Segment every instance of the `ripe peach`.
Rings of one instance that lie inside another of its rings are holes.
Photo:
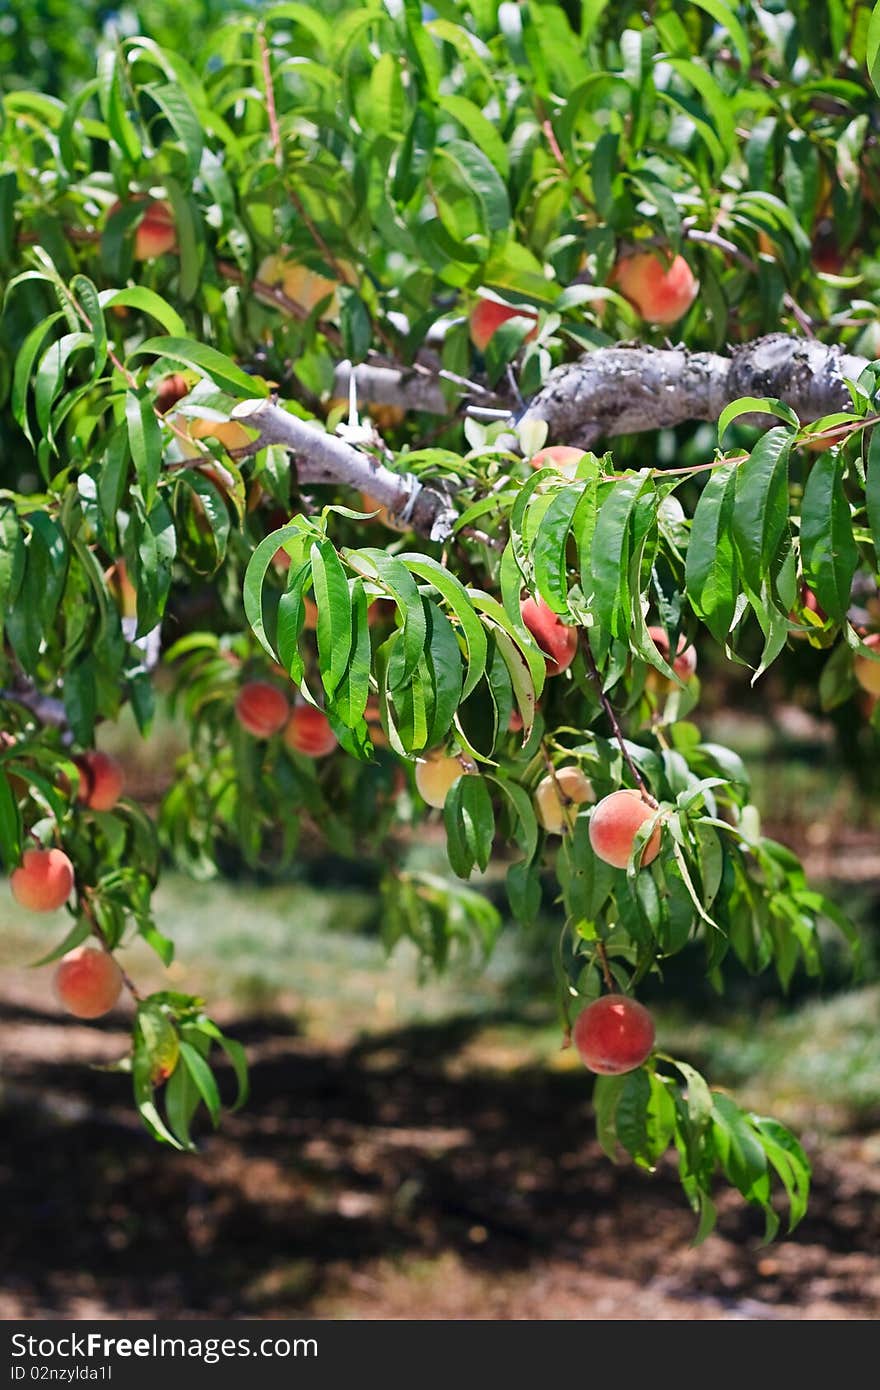
[[[265,257],[256,273],[258,281],[282,290],[285,296],[299,306],[306,314],[310,314],[321,301],[333,296],[326,312],[333,315],[337,309],[336,296],[337,282],[327,278],[305,266],[289,260],[277,253]]]
[[[578,645],[578,632],[576,628],[566,626],[541,598],[535,599],[530,596],[521,602],[520,609],[523,622],[545,655],[548,675],[558,675],[570,666],[576,654]]]
[[[377,512],[376,516],[370,519],[378,522],[386,528],[405,535],[410,528],[406,524],[393,517],[387,507],[368,494],[361,492],[360,497],[362,510],[366,512]]]
[[[563,834],[573,823],[577,806],[594,801],[595,796],[591,783],[577,766],[567,765],[544,777],[537,786],[534,797],[535,808],[538,821],[548,833]]]
[[[813,591],[807,586],[803,586],[801,593],[801,606],[802,612],[809,612],[815,614],[816,618],[823,624],[827,622],[828,618],[826,613],[819,603]],[[804,627],[803,614],[794,609],[789,612],[789,620]],[[810,635],[809,631],[796,631],[789,634],[791,638],[800,639],[805,639]]]
[[[158,382],[154,399],[155,407],[160,414],[165,414],[178,401],[189,393],[189,385],[185,377],[179,373],[173,373],[165,376]]]
[[[54,977],[54,988],[58,1000],[69,1013],[78,1018],[93,1019],[106,1014],[117,1002],[123,986],[122,974],[115,960],[108,953],[95,947],[83,946],[65,956],[57,966]]]
[[[458,778],[471,770],[460,757],[447,754],[443,748],[437,748],[426,754],[417,762],[415,772],[416,787],[423,799],[432,807],[442,809],[449,791]]]
[[[128,575],[126,562],[120,558],[104,572],[104,577],[108,589],[122,616],[128,618],[134,618],[137,613],[137,593]]]
[[[535,328],[528,333],[525,342],[532,341],[537,334],[537,312],[524,306],[514,306],[487,299],[480,299],[471,311],[469,318],[469,330],[472,343],[481,352],[485,352],[491,339],[499,327],[505,322],[514,317],[524,317],[535,321]]]
[[[812,264],[817,271],[839,276],[843,271],[847,257],[842,253],[834,227],[830,220],[824,218],[819,224],[812,243]]]
[[[185,430],[193,440],[206,439],[215,439],[228,450],[241,449],[250,444],[251,440],[245,427],[235,420],[216,420],[203,417],[192,417],[186,421]]]
[[[303,704],[294,708],[285,727],[283,737],[284,743],[291,750],[312,758],[324,757],[334,751],[338,742],[325,713],[311,705]]]
[[[686,682],[695,674],[697,666],[697,653],[693,646],[688,647],[686,638],[683,633],[679,638],[676,658],[672,664],[673,670],[680,680]],[[669,658],[669,638],[664,628],[657,626],[649,626],[647,631],[662,658],[668,662]],[[649,683],[661,687],[672,688],[672,683],[653,668],[648,677]],[[652,681],[652,677],[657,677],[656,681]]]
[[[847,425],[841,425],[840,427],[820,434],[813,438],[805,438],[802,442],[802,447],[813,453],[822,453],[847,439],[851,431]]]
[[[542,449],[531,458],[531,466],[535,469],[550,467],[555,468],[566,477],[574,478],[579,461],[584,457],[584,451],[569,446],[557,445]]]
[[[137,202],[146,202],[145,211],[136,228],[134,242],[134,259],[139,260],[152,259],[175,249],[177,245],[177,237],[173,211],[167,201],[138,198]],[[112,216],[121,209],[122,204],[117,200],[109,210],[108,216]]]
[[[853,665],[853,671],[856,679],[862,689],[874,696],[880,696],[880,663],[863,656],[856,656]],[[875,633],[863,638],[863,645],[875,651],[880,651],[880,633]]]
[[[377,696],[370,696],[365,711],[365,716],[371,740],[375,748],[383,748],[388,747],[389,741],[381,721],[380,703]]]
[[[98,750],[90,750],[74,760],[80,772],[80,781],[78,799],[91,809],[99,811],[109,811],[116,805],[122,793],[124,782],[123,770],[119,762],[111,756]]]
[[[29,849],[24,852],[21,865],[13,871],[10,877],[10,884],[13,895],[20,905],[31,911],[45,912],[57,910],[66,902],[74,886],[74,870],[70,858],[60,849]]]
[[[245,730],[260,739],[268,738],[281,730],[287,723],[290,713],[289,703],[284,694],[274,686],[266,682],[254,681],[244,685],[239,692],[235,704],[235,712],[239,722]]]
[[[646,1008],[635,1000],[620,994],[610,994],[596,999],[578,1017],[573,1028],[573,1041],[585,1065],[593,1072],[602,1075],[617,1075],[636,1069],[647,1059],[654,1047],[655,1029],[652,1017]]]
[[[699,284],[686,260],[679,254],[671,260],[662,260],[652,252],[637,252],[618,259],[611,277],[611,284],[616,285],[646,322],[659,325],[670,325],[676,323],[692,304],[698,292]]]
[[[656,814],[637,790],[622,789],[608,795],[596,806],[590,818],[589,829],[590,842],[597,857],[616,868],[626,869],[631,857],[635,838],[642,825]],[[662,833],[658,823],[644,848],[640,865],[645,866],[655,859],[660,850]]]

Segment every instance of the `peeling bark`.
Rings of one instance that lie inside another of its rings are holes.
[[[773,334],[733,349],[729,355],[674,349],[658,349],[638,344],[599,349],[553,371],[541,391],[529,402],[524,419],[547,421],[551,441],[591,448],[603,437],[640,433],[695,420],[715,421],[730,402],[745,396],[776,397],[792,407],[803,423],[849,407],[851,400],[844,378],[857,379],[867,361],[810,338]],[[423,370],[362,365],[354,369],[359,404],[387,404],[439,414],[451,413],[436,377]],[[353,369],[348,362],[337,367],[335,394],[347,395]],[[496,394],[476,397],[481,404],[504,404]],[[475,400],[462,382],[462,399]],[[767,423],[764,416],[753,416],[753,421]]]
[[[392,517],[430,540],[441,541],[450,537],[456,518],[456,513],[447,495],[435,487],[424,485],[412,474],[392,472],[372,456],[265,399],[241,401],[232,411],[232,417],[260,432],[260,445],[278,444],[297,454],[297,477],[304,483],[333,483],[347,485],[367,493],[387,508]]]
[[[803,423],[852,406],[845,378],[856,379],[867,364],[865,358],[844,354],[839,347],[781,334],[774,334],[734,349],[730,356],[678,349],[657,349],[639,345],[600,349],[553,371],[541,391],[530,401],[524,419],[546,421],[551,442],[591,448],[603,437],[645,432],[693,420],[715,421],[726,406],[736,399],[751,396],[779,398],[791,407]]]

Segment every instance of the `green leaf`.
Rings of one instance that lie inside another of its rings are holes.
[[[79,744],[88,747],[93,743],[97,707],[96,669],[94,656],[87,652],[64,672],[63,693],[65,710],[69,724]]]
[[[145,88],[151,98],[160,107],[186,153],[188,173],[191,179],[198,172],[204,143],[202,125],[186,94],[179,84],[153,84]]]
[[[462,694],[462,701],[466,700],[485,673],[488,648],[486,632],[475,612],[473,604],[467,590],[457,578],[432,558],[407,551],[398,558],[411,571],[431,584],[449,605],[463,632],[468,654],[468,663]]]
[[[99,299],[102,308],[127,307],[148,314],[159,322],[169,335],[176,339],[186,339],[186,325],[184,321],[172,306],[156,292],[143,286],[137,286],[118,290],[105,290],[100,292]]]
[[[218,388],[235,397],[247,398],[266,397],[269,393],[269,388],[261,378],[249,375],[228,357],[210,346],[184,338],[170,336],[149,339],[137,346],[131,354],[129,360],[149,355],[171,359],[208,377]]]
[[[716,1150],[727,1177],[747,1199],[764,1204],[769,1200],[769,1184],[766,1153],[748,1122],[747,1117],[729,1097],[715,1091],[713,1095],[713,1122]]]
[[[727,31],[735,47],[742,69],[748,72],[752,61],[751,47],[746,31],[734,12],[723,0],[690,0],[691,3],[697,5],[713,18],[719,26]]]
[[[866,61],[870,78],[875,90],[880,94],[880,3],[874,5],[869,23],[866,42]]]
[[[686,566],[686,591],[694,610],[706,623],[716,640],[725,644],[734,616],[739,589],[738,578],[738,562],[732,535],[732,520],[737,480],[737,464],[728,462],[713,471],[702,493],[693,517]]]
[[[850,604],[853,577],[858,564],[858,549],[854,538],[852,517],[844,486],[845,465],[840,457],[829,452],[823,454],[814,462],[805,486],[801,510],[801,553],[805,576],[821,607],[836,621],[843,622]]]
[[[434,747],[441,743],[448,734],[461,701],[463,681],[462,654],[455,631],[443,611],[427,598],[423,598],[427,640],[425,658],[433,689],[433,710],[426,738],[426,747]]]
[[[630,607],[627,571],[630,539],[630,525],[637,501],[651,481],[643,475],[639,474],[614,483],[600,507],[592,539],[591,556],[594,606],[597,625],[614,636],[623,637],[628,632]]]
[[[876,558],[880,566],[880,430],[874,429],[871,433],[867,461],[866,502],[868,521]]]
[[[60,944],[42,957],[32,963],[33,968],[43,967],[60,959],[88,939],[92,933],[92,923],[84,916],[77,919]]]
[[[20,812],[6,773],[0,763],[0,856],[8,874],[16,867],[21,857],[21,840],[22,830]]]
[[[271,644],[266,632],[263,602],[263,589],[265,576],[279,548],[286,541],[302,535],[305,528],[298,518],[268,536],[256,546],[248,563],[243,586],[243,594],[245,614],[262,647],[273,660],[277,660],[277,654]]]
[[[540,595],[552,610],[563,617],[570,617],[568,605],[567,543],[576,512],[582,501],[582,491],[573,487],[560,489],[553,497],[541,520],[532,545],[532,556],[536,587]]]
[[[647,1144],[648,1133],[647,1126],[648,1118],[647,1113],[651,1095],[650,1079],[646,1070],[642,1067],[626,1074],[617,1107],[616,1116],[616,1128],[617,1138],[625,1149],[635,1158],[644,1154]]]
[[[328,539],[313,543],[310,551],[315,602],[317,609],[317,642],[322,682],[328,697],[332,699],[345,676],[352,648],[352,623],[351,596],[345,571],[334,546]]]
[[[792,444],[792,436],[789,430],[778,427],[769,431],[758,440],[749,458],[739,465],[733,513],[733,530],[745,580],[756,593],[760,593],[763,581],[769,573],[788,524],[789,510],[788,485],[788,467]]]
[[[352,637],[350,656],[344,675],[335,694],[334,708],[336,713],[346,726],[351,729],[357,728],[363,717],[368,698],[371,667],[371,641],[368,617],[368,604],[362,580],[357,578],[349,582]]]
[[[718,423],[718,440],[721,447],[727,428],[738,418],[745,414],[753,414],[757,413],[771,415],[790,423],[795,429],[799,428],[800,422],[794,411],[782,401],[772,398],[742,397],[730,403],[721,413]]]
[[[487,783],[478,775],[465,774],[454,783],[445,800],[444,817],[447,833],[450,864],[459,877],[468,878],[475,864],[484,872],[491,856],[495,830],[494,813]]]
[[[594,1082],[593,1093],[593,1105],[596,1121],[598,1141],[604,1152],[611,1161],[616,1163],[618,1159],[616,1125],[616,1113],[626,1079],[622,1074],[615,1076],[598,1076]]]
[[[511,216],[510,204],[504,183],[487,156],[475,145],[457,139],[449,141],[439,148],[438,154],[455,165],[464,185],[476,199],[481,209],[484,224],[490,232],[501,232],[507,229]]]
[[[220,1097],[214,1076],[206,1060],[188,1041],[180,1040],[180,1058],[189,1073],[210,1115],[214,1127],[219,1123],[220,1111]]]
[[[125,398],[125,409],[129,444],[137,475],[143,493],[146,510],[150,511],[156,496],[162,463],[162,441],[160,429],[149,397],[128,392]]]

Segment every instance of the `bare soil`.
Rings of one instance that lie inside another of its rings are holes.
[[[652,1176],[610,1165],[597,1148],[581,1076],[538,1069],[501,1070],[472,1061],[472,1020],[391,1032],[333,1050],[303,1038],[289,1017],[233,1020],[253,1060],[253,1100],[192,1156],[158,1149],[140,1128],[129,1103],[126,1078],[83,1065],[110,1061],[125,1050],[120,1024],[82,1027],[50,1011],[25,972],[10,972],[0,997],[0,1317],[286,1317],[566,1319],[874,1319],[880,1308],[880,1136],[860,1135],[822,1146],[806,1135],[817,1164],[811,1212],[792,1239],[761,1248],[762,1221],[734,1196],[722,1196],[719,1232],[698,1250],[690,1247],[694,1222],[669,1167]]]

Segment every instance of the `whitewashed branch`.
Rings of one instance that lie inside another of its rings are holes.
[[[303,483],[333,483],[347,485],[366,493],[387,508],[393,519],[400,521],[417,533],[436,541],[446,540],[451,534],[457,515],[448,498],[437,486],[423,485],[413,474],[392,472],[372,456],[310,422],[306,422],[266,399],[242,401],[232,409],[232,417],[259,431],[261,445],[275,444],[288,448],[296,455],[298,480]]]
[[[10,688],[0,690],[0,699],[13,702],[27,709],[43,724],[63,729],[67,728],[67,715],[62,700],[41,693],[29,680],[23,679]]]
[[[734,349],[729,357],[709,352],[690,352],[683,348],[661,349],[637,345],[600,349],[553,371],[541,391],[530,401],[524,419],[546,421],[550,441],[591,448],[603,437],[638,433],[673,426],[689,420],[716,421],[727,404],[744,397],[774,397],[787,403],[804,423],[852,406],[846,379],[856,379],[867,364],[866,360],[810,339],[774,334]]]

